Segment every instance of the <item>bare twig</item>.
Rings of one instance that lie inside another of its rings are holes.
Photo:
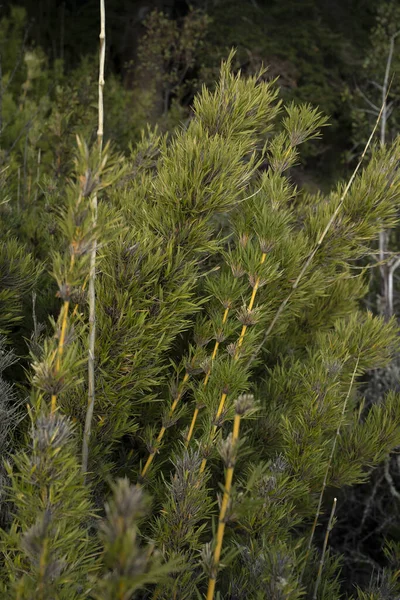
[[[380,475],[376,480],[373,487],[371,492],[365,505],[361,522],[358,528],[358,534],[361,534],[367,519],[371,511],[372,506],[379,489],[380,484],[381,484],[383,479],[383,475]]]
[[[381,88],[382,96],[382,115],[380,133],[380,140],[381,146],[384,146],[386,141],[386,131],[388,115],[388,107],[387,102],[390,72],[394,49],[394,43],[395,39],[400,32],[400,30],[390,37],[389,51],[386,66],[383,84]],[[382,264],[380,270],[382,285],[381,295],[384,300],[384,305],[383,309],[386,318],[390,318],[393,314],[393,272],[388,265]],[[386,231],[381,231],[379,237],[379,256],[381,261],[387,249],[388,241],[388,235]]]
[[[322,574],[325,558],[328,541],[330,533],[333,527],[334,514],[336,509],[337,500],[338,499],[334,498],[331,513],[329,518],[328,525],[325,536],[323,546],[321,557],[319,562],[319,566],[317,578],[315,585],[313,596],[313,600],[317,600],[317,595],[319,586],[322,578]]]
[[[369,80],[367,81],[377,89],[380,91],[381,91],[383,86],[377,82],[376,82],[372,80]]]
[[[390,268],[392,272],[396,271],[397,269],[400,265],[400,257],[398,257],[391,263]]]
[[[389,78],[394,49],[394,43],[395,39],[400,32],[398,30],[390,39],[388,59],[386,65],[384,80],[382,88],[382,105],[383,107],[381,123],[381,133],[380,137],[381,143],[383,146],[385,142],[386,129],[387,117],[387,95],[389,83]]]
[[[390,471],[390,455],[385,461],[384,468],[385,478],[388,484],[392,496],[398,500],[400,500],[400,493],[396,488],[392,477]]]
[[[384,519],[377,527],[371,530],[368,530],[368,533],[359,540],[360,545],[362,545],[369,539],[373,536],[377,536],[378,535],[384,531],[396,520],[394,515],[393,514],[389,514],[389,516]]]
[[[373,102],[369,100],[368,96],[362,91],[362,89],[357,86],[357,91],[363,98],[372,109],[373,109],[375,116],[379,113],[379,106],[376,106]]]
[[[82,452],[82,471],[84,475],[87,471],[88,465],[89,443],[91,432],[91,428],[95,399],[95,347],[96,325],[95,313],[96,305],[95,286],[96,264],[97,240],[94,240],[91,253],[89,281],[89,341],[88,364],[88,402],[85,423]],[[98,94],[98,126],[97,137],[100,156],[102,151],[104,123],[104,105],[103,100],[104,78],[105,54],[105,0],[100,0],[100,17],[101,23],[100,32],[99,71]],[[97,194],[95,193],[92,198],[93,227],[97,226]]]

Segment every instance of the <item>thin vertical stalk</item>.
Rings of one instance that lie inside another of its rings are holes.
[[[334,498],[331,513],[329,519],[327,528],[324,540],[322,552],[321,557],[319,562],[319,566],[318,573],[313,595],[312,600],[317,600],[317,595],[319,586],[321,581],[326,552],[329,536],[331,531],[333,527],[333,521],[335,513],[337,502],[337,498]]]
[[[242,346],[247,329],[247,325],[243,325],[236,347],[234,358],[235,362],[239,359],[240,351],[241,346]],[[257,277],[250,300],[247,308],[250,312],[253,308],[257,292],[259,288],[261,279]],[[217,420],[221,415],[223,411],[227,397],[227,393],[223,392],[221,396],[218,408],[215,415],[215,420]],[[205,469],[207,463],[207,459],[203,458],[200,469],[200,473],[203,473]],[[266,257],[266,253],[263,253],[260,260],[260,265],[264,264]],[[214,424],[210,438],[215,435],[218,427]]]
[[[317,508],[312,527],[310,537],[308,542],[306,554],[302,571],[300,577],[300,582],[302,581],[308,558],[310,553],[315,532],[321,511],[322,503],[327,484],[329,473],[332,465],[333,459],[344,418],[348,402],[354,383],[355,378],[359,363],[359,357],[358,357],[353,371],[350,383],[342,409],[340,417],[334,437],[330,454],[325,472]]]
[[[63,306],[61,310],[60,317],[62,314],[61,322],[61,326],[59,339],[58,346],[56,352],[56,362],[54,371],[56,375],[59,373],[61,366],[61,362],[64,349],[65,342],[68,324],[68,319],[69,313],[70,301],[68,297],[64,302]],[[51,399],[51,403],[50,407],[51,411],[51,415],[55,413],[57,406],[57,394],[52,394]],[[69,274],[71,274],[75,264],[74,246],[72,245],[73,250],[71,256],[69,270]]]
[[[185,442],[185,445],[187,448],[192,438],[195,426],[198,416],[199,412],[199,408],[196,406],[189,429]],[[215,361],[218,351],[220,342],[217,339],[214,346],[213,354],[212,352],[211,362]],[[226,323],[229,315],[230,308],[228,306],[225,310],[223,317],[222,324],[223,326]],[[208,383],[211,371],[211,366],[205,377],[203,382],[203,386],[206,387]]]
[[[389,236],[387,231],[381,231],[379,235],[379,254],[381,281],[381,296],[384,301],[383,311],[385,319],[389,319],[393,314],[393,274],[392,265],[387,263],[387,256]],[[382,114],[380,132],[380,143],[383,148],[386,142],[387,114],[387,99],[389,88],[389,79],[394,49],[394,45],[395,39],[400,32],[396,32],[390,39],[389,50],[382,89]]]
[[[391,65],[393,57],[394,49],[394,42],[397,36],[400,32],[398,30],[390,39],[389,50],[382,89],[382,107],[383,105],[381,124],[380,135],[380,139],[381,145],[385,144],[386,131],[387,119],[387,97],[389,84],[389,80]]]
[[[88,285],[89,303],[89,339],[88,362],[88,404],[86,414],[82,451],[82,471],[84,475],[87,471],[88,465],[89,444],[95,399],[95,354],[96,320],[95,314],[96,308],[95,281],[96,267],[97,239],[94,239],[90,258],[89,287]],[[97,138],[100,158],[102,153],[104,125],[104,103],[103,99],[104,83],[105,49],[105,0],[100,0],[100,29],[99,70],[98,93],[98,125]],[[92,201],[93,227],[97,226],[97,193],[93,193]]]
[[[232,486],[234,467],[234,461],[233,457],[227,467],[226,472],[224,490],[220,511],[216,539],[216,544],[213,557],[213,565],[209,579],[206,600],[213,600],[214,596],[218,570],[220,561],[226,524],[226,517]],[[239,438],[241,414],[236,412],[234,420],[232,437],[231,442],[231,446],[234,450],[237,445]]]
[[[142,479],[145,476],[153,461],[157,450],[157,446],[162,440],[166,431],[166,427],[163,425],[160,430],[156,439],[156,448],[152,449],[143,468],[141,472]],[[181,384],[180,389],[173,403],[169,412],[169,417],[171,417],[175,411],[178,404],[184,392],[186,383],[190,377],[188,372],[186,372]]]

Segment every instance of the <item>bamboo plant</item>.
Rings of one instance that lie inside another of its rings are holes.
[[[332,550],[334,539],[332,501],[340,488],[363,482],[372,468],[400,443],[400,402],[393,392],[371,407],[363,402],[360,380],[370,368],[385,366],[398,349],[397,325],[362,310],[359,303],[368,290],[360,260],[371,252],[381,231],[397,224],[400,201],[399,139],[391,147],[371,148],[371,160],[360,163],[348,184],[339,183],[331,193],[308,193],[294,185],[292,177],[301,159],[302,145],[320,135],[326,119],[310,105],[282,105],[275,83],[263,69],[253,78],[234,71],[234,55],[222,64],[219,81],[212,90],[205,88],[196,96],[191,121],[168,136],[149,129],[124,158],[96,141],[91,150],[79,139],[74,168],[57,159],[54,180],[48,178],[51,150],[41,151],[39,182],[38,203],[48,196],[49,215],[58,212],[57,233],[46,236],[40,251],[52,265],[62,309],[34,339],[28,409],[29,425],[21,425],[12,454],[7,440],[7,497],[13,504],[0,535],[0,589],[4,598],[140,598],[189,600],[201,597],[297,599],[305,596],[333,600],[340,597],[340,560]],[[1,247],[0,265],[11,263],[10,298],[3,296],[13,328],[0,317],[1,330],[11,334],[23,311],[18,303],[32,290],[32,259],[23,259],[20,241]],[[21,191],[11,188],[10,215],[22,220]],[[90,356],[90,386],[86,385],[86,357]],[[92,223],[98,199],[96,226]]]

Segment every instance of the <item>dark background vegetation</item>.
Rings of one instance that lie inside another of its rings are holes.
[[[297,0],[195,0],[189,3],[182,0],[131,0],[114,0],[107,5],[107,71],[117,74],[127,89],[132,89],[140,77],[141,86],[154,77],[154,64],[141,65],[140,46],[146,34],[146,23],[153,10],[161,11],[182,30],[184,21],[193,10],[203,11],[209,18],[203,30],[197,33],[201,42],[181,83],[187,86],[180,102],[189,106],[196,88],[196,80],[212,80],[221,58],[226,55],[232,46],[238,48],[237,61],[244,72],[254,72],[262,62],[268,66],[271,77],[278,76],[283,97],[313,103],[329,116],[330,127],[308,161],[309,177],[320,185],[327,184],[339,174],[345,174],[347,165],[353,158],[354,136],[352,92],[364,79],[363,66],[371,46],[371,33],[376,23],[377,3],[370,0],[339,1]],[[78,67],[83,56],[94,55],[97,51],[96,41],[99,24],[97,0],[65,1],[41,0],[37,2],[27,0],[19,3],[26,8],[30,24],[29,35],[32,41],[43,49],[50,61],[62,58],[66,71]],[[156,120],[162,111],[153,109],[146,116]],[[169,107],[174,97],[173,93],[169,99]],[[136,111],[133,102],[129,110]]]

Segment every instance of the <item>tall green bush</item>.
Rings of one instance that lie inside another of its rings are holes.
[[[281,105],[274,82],[266,82],[261,71],[250,79],[231,71],[231,58],[223,66],[214,92],[204,88],[195,100],[191,122],[167,137],[149,130],[126,159],[107,147],[102,155],[79,140],[74,163],[50,190],[58,220],[54,239],[45,238],[43,251],[57,285],[62,308],[32,352],[28,426],[6,459],[11,517],[0,537],[0,583],[4,598],[190,598],[338,598],[340,594],[340,556],[321,551],[320,526],[311,538],[313,522],[321,511],[324,524],[338,489],[358,483],[400,443],[400,401],[393,392],[372,407],[363,403],[359,382],[368,369],[385,366],[399,347],[396,325],[362,310],[359,302],[367,292],[367,281],[358,261],[371,252],[380,230],[395,226],[400,202],[399,139],[389,148],[374,149],[368,165],[356,175],[350,187],[339,183],[330,195],[304,193],[293,185],[291,175],[299,159],[301,145],[318,137],[327,120],[311,106]],[[90,253],[95,239],[99,244],[96,302],[97,335],[95,353],[96,404],[89,453],[89,469],[85,481],[80,466],[80,449],[86,410],[87,286]],[[94,193],[99,198],[99,220],[93,230],[90,205]],[[151,510],[144,510],[146,489],[152,497]],[[34,271],[22,261],[24,277]],[[10,203],[12,217],[19,206]]]

